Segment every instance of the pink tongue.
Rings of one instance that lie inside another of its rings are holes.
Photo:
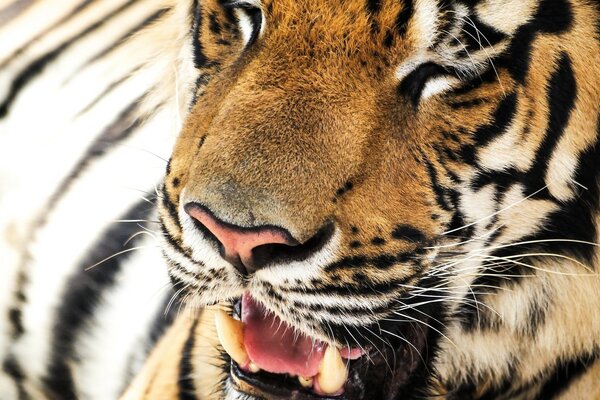
[[[242,299],[242,321],[245,325],[244,344],[251,360],[263,370],[274,373],[284,373],[306,377],[311,377],[317,374],[326,348],[326,344],[303,335],[298,334],[290,327],[273,314],[267,311],[265,307],[246,293]]]

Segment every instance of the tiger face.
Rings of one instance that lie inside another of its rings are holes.
[[[554,151],[560,138],[578,123],[568,115],[597,115],[598,103],[577,102],[594,90],[592,84],[575,88],[574,76],[598,56],[584,43],[573,52],[552,44],[558,35],[571,42],[598,34],[586,22],[596,15],[591,6],[580,5],[578,16],[567,1],[478,2],[281,0],[243,1],[206,0],[185,5],[189,24],[187,68],[192,88],[189,112],[169,163],[162,194],[161,216],[171,277],[180,296],[195,306],[227,302],[244,325],[243,348],[233,358],[225,383],[227,398],[314,398],[344,396],[349,399],[393,399],[425,388],[437,343],[450,321],[473,316],[479,286],[497,287],[501,278],[522,273],[521,266],[496,259],[503,246],[552,236],[553,229],[590,220],[589,205],[578,214],[563,211],[584,203],[591,192],[583,192],[572,181],[594,188],[593,177],[585,176],[575,163],[566,175],[558,175]],[[579,154],[589,150],[596,131],[579,127],[580,141],[564,151]],[[592,241],[593,228],[566,237]],[[339,379],[318,367],[325,364],[343,377]]]

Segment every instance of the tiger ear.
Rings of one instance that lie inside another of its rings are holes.
[[[216,385],[220,385],[224,369],[221,365],[223,361],[218,346],[218,341],[214,324],[214,310],[204,309],[199,316],[193,316],[187,312],[182,312],[164,334],[154,347],[143,366],[119,400],[167,400],[180,398],[181,393],[186,393],[191,398],[196,398],[208,400],[218,400]]]

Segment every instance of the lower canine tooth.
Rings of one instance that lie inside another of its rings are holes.
[[[243,329],[244,331],[244,323],[234,319],[222,310],[218,310],[215,315],[215,324],[218,337],[224,349],[235,362],[242,367],[245,367],[250,361],[243,342],[244,338]]]
[[[299,383],[305,388],[312,388],[313,386],[313,382],[314,382],[313,378],[310,378],[298,377]]]
[[[253,373],[257,373],[261,371],[260,367],[259,367],[255,364],[256,363],[250,362],[248,366],[248,369]]]
[[[316,379],[321,391],[326,394],[333,394],[338,392],[342,388],[348,377],[348,371],[338,349],[332,346],[328,346],[326,350],[320,366],[320,371]]]

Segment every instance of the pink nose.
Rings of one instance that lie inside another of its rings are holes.
[[[209,211],[205,208],[193,203],[185,205],[186,212],[203,226],[219,242],[221,255],[225,259],[232,264],[244,275],[253,273],[269,262],[263,255],[259,261],[254,250],[261,246],[266,247],[276,245],[294,246],[298,244],[286,230],[271,226],[246,228],[233,225],[219,220]],[[262,255],[271,253],[268,251],[262,251]]]

